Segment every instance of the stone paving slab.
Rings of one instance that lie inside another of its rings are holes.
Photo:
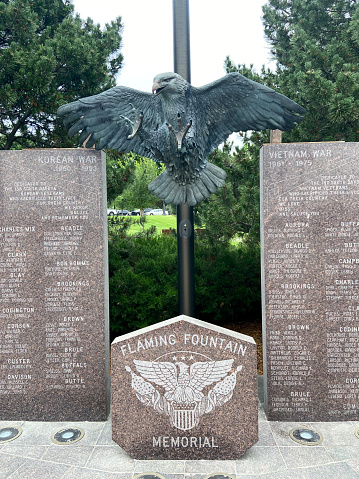
[[[58,463],[71,465],[83,467],[87,465],[94,451],[94,447],[88,446],[76,445],[72,445],[70,450],[65,446],[53,447],[49,447],[45,454],[43,455],[42,460],[54,463]]]
[[[163,475],[178,474],[185,472],[185,461],[181,460],[180,461],[152,460],[141,460],[139,461],[135,461],[135,474],[143,473],[147,473],[149,471],[154,471]],[[192,463],[199,462],[201,461],[186,461]],[[205,462],[211,462],[209,461],[202,461]]]
[[[276,446],[276,442],[271,428],[269,423],[264,421],[259,421],[259,438],[258,442],[252,447],[274,446]]]
[[[16,439],[0,446],[0,479],[149,479],[146,474],[158,475],[160,479],[210,479],[212,475],[214,479],[293,479],[359,479],[359,439],[355,437],[354,431],[359,424],[355,422],[315,423],[301,423],[267,422],[261,403],[259,409],[259,442],[237,460],[222,461],[216,460],[182,460],[176,461],[154,460],[135,460],[128,456],[111,438],[111,417],[107,422],[96,423],[92,422],[66,423],[32,422],[0,423],[1,427],[10,425],[22,427],[24,433]],[[323,443],[317,446],[300,445],[289,438],[289,431],[294,427],[311,427],[319,431],[323,436]],[[72,445],[57,445],[52,443],[51,436],[60,429],[68,426],[79,427],[85,431],[84,437],[78,442]]]
[[[17,445],[16,442],[10,442],[2,446],[1,453],[13,456],[25,458],[41,459],[48,449],[49,446],[37,446]]]
[[[359,443],[358,445],[347,446],[347,445],[343,446],[329,445],[326,446],[326,450],[331,457],[333,462],[348,461],[352,460],[355,461],[355,460],[359,463]]]
[[[9,455],[1,453],[0,454],[0,469],[3,475],[3,477],[8,478],[11,474],[17,470],[26,462],[26,458],[20,457],[16,457]]]
[[[110,474],[106,472],[102,472],[88,469],[89,468],[83,468],[73,467],[63,475],[61,479],[129,479],[129,473],[120,473]]]
[[[346,461],[349,466],[353,469],[359,473],[359,458],[355,459],[357,460],[350,460]]]
[[[303,446],[299,448],[295,447],[279,447],[280,454],[281,454],[288,469],[295,469],[311,465],[315,466],[320,465],[329,464],[333,462],[332,456],[328,453],[324,447],[316,446]]]
[[[41,460],[31,459],[27,459],[24,463],[11,474],[5,477],[12,479],[36,479],[40,478],[57,479],[61,479],[66,471],[71,467],[64,464],[57,464],[50,462],[46,462]]]

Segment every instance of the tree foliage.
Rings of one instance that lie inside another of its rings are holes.
[[[0,149],[17,148],[71,146],[75,143],[69,141],[66,130],[56,119],[56,111],[61,104],[83,97],[98,93],[114,85],[114,78],[121,66],[122,56],[119,51],[121,40],[121,19],[119,18],[106,25],[103,31],[89,19],[83,22],[78,15],[73,16],[73,6],[69,0],[6,0],[0,2]]]
[[[149,191],[148,185],[166,168],[150,159],[141,157],[133,154],[133,158],[135,159],[135,168],[130,182],[126,186],[121,196],[121,202],[128,208],[141,208],[141,215],[143,215],[143,209],[152,205],[159,204],[162,206],[162,200],[160,200]]]
[[[263,7],[265,31],[272,48],[272,54],[277,62],[277,70],[273,72],[263,67],[259,73],[254,70],[252,66],[236,65],[227,57],[225,61],[226,72],[238,72],[255,81],[262,83],[288,96],[306,108],[307,112],[303,122],[291,131],[283,133],[283,142],[318,141],[334,141],[339,140],[358,141],[359,135],[359,3],[347,0],[338,1],[320,0],[271,0]],[[228,241],[234,233],[249,240],[259,241],[259,165],[260,147],[269,140],[269,131],[243,133],[243,146],[230,153],[228,146],[215,153],[211,161],[215,162],[227,172],[226,186],[198,207],[196,218],[198,224],[205,224],[207,237],[213,241]]]
[[[242,240],[259,242],[259,163],[258,158],[260,146],[244,137],[244,144],[241,148],[237,147],[233,153],[231,149],[231,144],[225,144],[222,150],[216,150],[211,159],[212,163],[216,164],[227,172],[226,185],[213,195],[195,208],[195,222],[197,226],[206,226],[201,236],[213,245],[219,242],[228,243],[235,235],[241,242]]]
[[[266,35],[271,46],[271,52],[277,63],[277,74],[280,91],[304,106],[307,111],[304,121],[295,129],[284,136],[285,141],[327,141],[332,140],[359,141],[359,3],[355,0],[270,0],[263,8],[263,19]]]
[[[136,155],[132,153],[126,154],[120,153],[115,150],[107,150],[106,157],[106,166],[107,188],[107,204],[114,206],[115,199],[132,183],[136,167]]]

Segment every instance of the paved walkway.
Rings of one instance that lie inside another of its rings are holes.
[[[291,440],[288,433],[294,427],[304,425],[299,423],[268,422],[264,414],[261,399],[261,388],[259,388],[260,407],[259,414],[259,442],[238,460],[220,461],[147,461],[133,460],[111,440],[111,426],[110,421],[102,423],[82,423],[0,422],[0,428],[9,425],[21,426],[23,433],[15,440],[0,446],[0,479],[130,479],[137,478],[155,479],[149,473],[156,474],[165,479],[205,479],[213,475],[215,479],[359,479],[359,441],[353,433],[359,424],[354,422],[328,423],[308,423],[304,426],[313,427],[321,433],[324,439],[320,446],[303,446]],[[57,431],[66,426],[79,427],[85,431],[84,437],[74,445],[59,446],[52,443],[51,436]]]

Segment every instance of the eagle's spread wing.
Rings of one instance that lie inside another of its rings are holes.
[[[134,360],[134,363],[138,372],[145,378],[150,381],[156,384],[164,387],[166,391],[172,391],[178,387],[177,376],[177,370],[175,365],[169,362],[152,362],[148,361]]]
[[[68,132],[71,137],[80,132],[79,143],[82,143],[90,136],[86,144],[88,148],[96,143],[96,149],[109,148],[125,152],[132,151],[143,156],[148,156],[149,151],[144,148],[141,140],[137,135],[130,141],[126,140],[131,131],[124,117],[135,120],[133,109],[134,107],[138,113],[143,112],[143,127],[148,130],[157,130],[164,120],[161,103],[158,96],[126,87],[118,86],[97,95],[87,97],[65,105],[59,108],[58,115],[63,116],[65,127],[76,121]]]
[[[201,362],[193,363],[190,369],[190,386],[197,391],[201,391],[204,387],[222,379],[230,370],[232,366],[233,359],[228,360]]]
[[[196,110],[202,115],[203,122],[202,139],[204,145],[205,155],[207,155],[228,137],[231,133],[241,131],[271,129],[279,129],[284,131],[292,128],[302,120],[305,109],[285,96],[263,85],[246,78],[238,73],[231,73],[203,87],[191,89],[196,106]]]

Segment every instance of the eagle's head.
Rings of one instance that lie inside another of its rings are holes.
[[[180,373],[188,371],[189,367],[189,366],[182,362],[176,362],[175,365],[177,365],[179,367]]]
[[[169,72],[157,74],[153,81],[152,92],[157,95],[161,94],[164,96],[178,94],[180,95],[184,93],[188,87],[187,81],[179,75],[175,73]]]

